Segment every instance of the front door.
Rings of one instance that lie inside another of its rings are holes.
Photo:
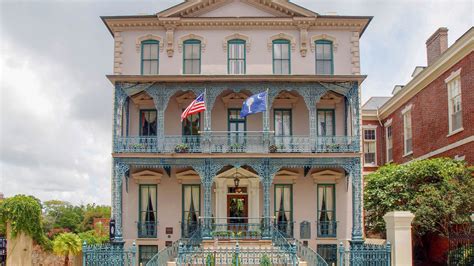
[[[228,223],[231,224],[238,224],[247,223],[248,211],[248,196],[246,195],[227,195],[227,209]]]

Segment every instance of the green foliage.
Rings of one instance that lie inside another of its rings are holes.
[[[65,256],[65,260],[64,265],[68,265],[69,259],[69,255],[77,255],[82,249],[81,239],[76,234],[70,233],[64,233],[59,235],[54,239],[53,244],[53,252],[58,255],[63,256]]]
[[[66,228],[73,232],[79,232],[79,226],[82,222],[84,218],[84,214],[83,210],[81,206],[74,206],[67,202],[55,200],[45,201],[44,204],[45,230],[49,231],[54,228]]]
[[[415,161],[405,165],[386,165],[366,177],[366,185],[364,189],[364,205],[366,212],[366,225],[369,232],[380,233],[385,232],[385,223],[382,216],[388,212],[398,210],[410,211],[416,215],[413,222],[414,230],[420,237],[430,232],[446,236],[451,225],[469,222],[469,216],[474,210],[474,198],[471,194],[474,190],[474,180],[471,175],[473,169],[466,167],[464,162],[446,158]]]
[[[79,231],[83,232],[94,229],[93,228],[93,222],[94,218],[109,218],[111,215],[111,210],[110,206],[101,205],[89,204],[84,207],[83,208],[83,220],[79,226]]]
[[[0,204],[0,224],[4,225],[8,223],[10,225],[12,238],[15,238],[20,232],[30,236],[39,244],[48,249],[48,240],[45,235],[43,229],[43,223],[41,213],[41,205],[39,200],[31,196],[21,195],[16,195],[16,196],[3,200]]]
[[[105,243],[109,241],[109,239],[107,235],[103,235],[97,234],[95,230],[89,230],[91,231],[82,232],[78,234],[79,238],[80,238],[82,243],[85,241],[88,245],[92,245]]]
[[[269,257],[265,254],[261,257],[260,262],[260,266],[271,266],[272,264]]]

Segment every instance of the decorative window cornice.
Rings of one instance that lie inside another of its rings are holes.
[[[414,105],[410,104],[408,105],[404,108],[403,108],[401,112],[402,114],[403,115],[408,112],[411,111],[411,110],[413,106]]]
[[[388,119],[384,124],[384,128],[385,127],[391,126],[392,122],[392,118]]]
[[[162,52],[164,47],[164,42],[162,37],[158,35],[148,34],[147,35],[143,35],[137,38],[136,41],[136,51],[139,52],[140,52],[141,48],[141,44],[143,41],[150,40],[154,40],[159,42],[159,46],[160,52]]]
[[[223,49],[226,53],[229,40],[238,39],[244,40],[246,45],[246,50],[248,54],[250,52],[251,44],[250,38],[249,36],[238,33],[236,33],[225,37],[223,41]]]
[[[325,34],[321,34],[319,35],[315,35],[311,37],[311,51],[314,52],[316,48],[315,46],[315,42],[318,40],[328,40],[332,42],[333,47],[333,51],[336,52],[337,50],[338,44],[336,38],[332,36]]]
[[[188,34],[180,37],[179,36],[178,43],[178,49],[180,53],[182,53],[183,47],[183,43],[187,40],[196,39],[194,40],[199,40],[201,43],[201,52],[203,53],[205,52],[206,44],[204,37],[194,34]]]
[[[445,79],[445,83],[449,83],[452,80],[458,77],[459,76],[460,76],[462,68],[457,69],[459,70],[454,71]]]
[[[363,130],[364,129],[368,129],[372,130],[373,129],[377,129],[377,125],[362,125]]]
[[[273,41],[281,39],[289,41],[291,46],[291,50],[294,51],[296,47],[296,40],[294,36],[284,33],[280,33],[270,37],[268,40],[267,45],[269,51],[272,51],[273,45]]]

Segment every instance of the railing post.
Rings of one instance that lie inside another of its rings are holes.
[[[86,241],[84,241],[82,247],[82,265],[85,266],[86,266],[86,257],[87,245]]]
[[[387,266],[391,266],[391,245],[389,241],[387,241],[386,248],[386,252],[387,252],[386,256],[387,262]]]
[[[240,249],[238,241],[236,244],[235,253],[235,258],[236,262],[235,265],[238,266],[239,266],[239,257]]]
[[[291,248],[290,252],[291,252],[292,265],[294,266],[298,265],[297,261],[296,250],[296,244],[297,243],[293,242],[292,241],[290,249]]]
[[[177,262],[177,266],[180,266],[181,264],[182,258],[184,251],[184,246],[182,242],[181,241],[179,242],[178,251]]]
[[[339,257],[339,266],[343,266],[344,264],[344,254],[345,250],[344,246],[342,242],[340,242],[339,245],[338,249]]]
[[[131,256],[132,256],[131,258],[132,266],[135,266],[136,264],[136,254],[137,250],[136,243],[137,242],[133,241],[131,251]]]

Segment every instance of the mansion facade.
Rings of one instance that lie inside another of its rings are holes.
[[[276,234],[316,251],[329,265],[337,262],[337,245],[342,242],[345,246],[364,240],[362,214],[362,171],[360,85],[366,77],[360,73],[359,41],[372,17],[321,15],[285,0],[189,0],[153,15],[107,16],[101,18],[114,38],[114,73],[106,76],[114,86],[112,218],[115,222],[115,241],[137,246],[139,262],[144,265],[162,249],[196,239],[211,246],[217,243],[251,243],[262,246],[274,244]],[[268,91],[268,111],[241,118],[240,113],[243,101],[250,95]],[[206,110],[181,120],[181,112],[203,92]]]

